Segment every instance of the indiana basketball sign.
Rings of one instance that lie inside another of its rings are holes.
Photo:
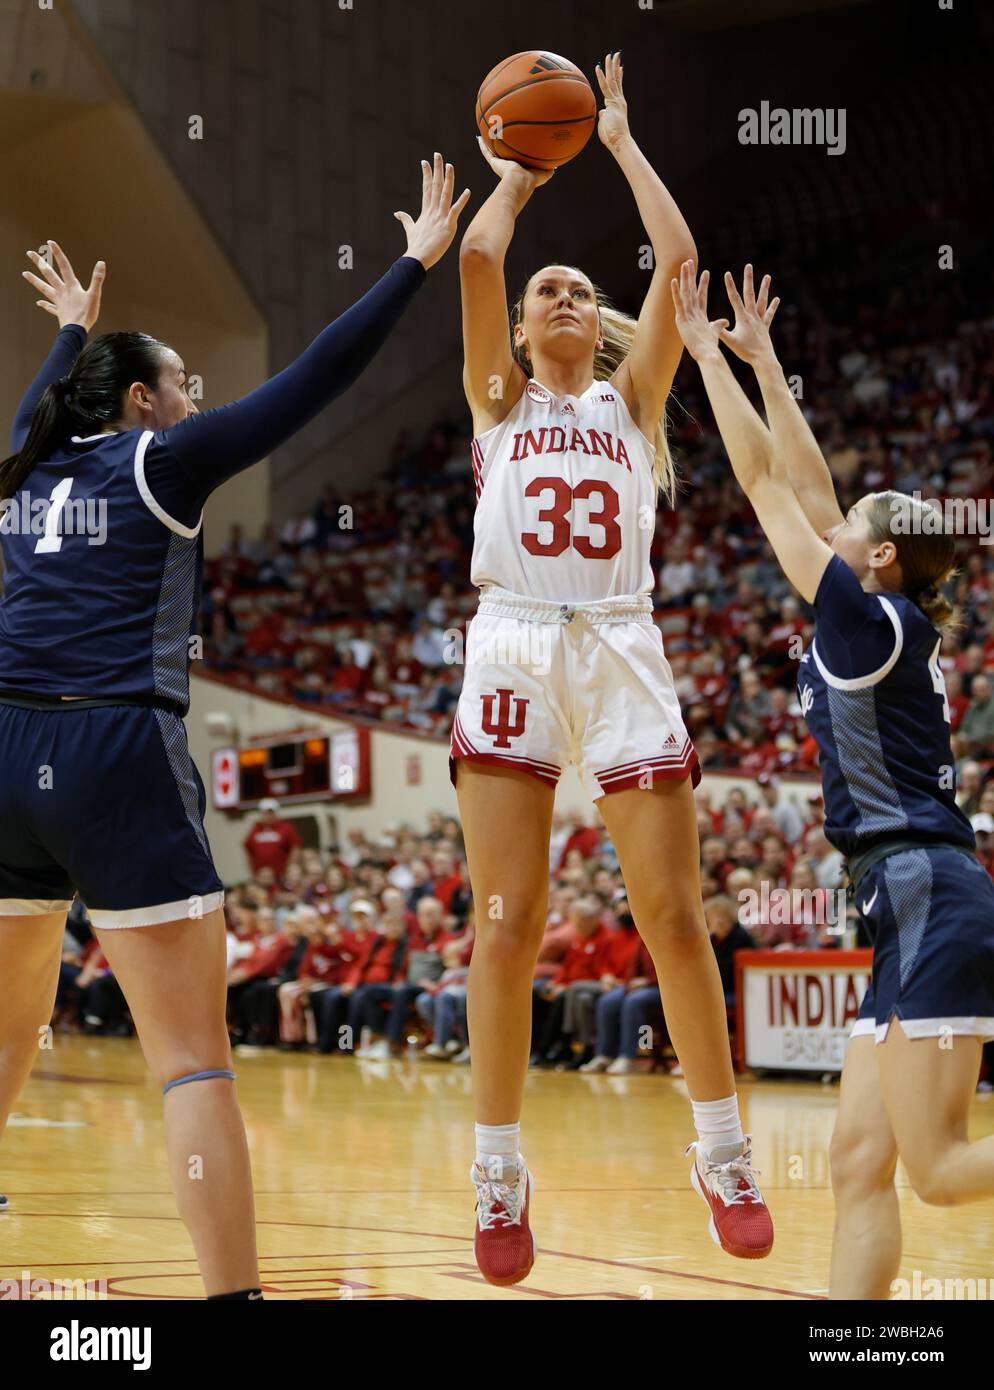
[[[775,1070],[841,1071],[846,1042],[870,981],[872,951],[755,951],[740,951],[736,958],[738,1009],[738,1049],[742,1065]]]

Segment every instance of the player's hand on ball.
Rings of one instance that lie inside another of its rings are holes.
[[[422,161],[423,188],[421,213],[416,223],[407,212],[398,211],[393,215],[403,224],[407,237],[407,255],[420,260],[427,270],[443,256],[454,238],[457,228],[458,218],[470,195],[470,189],[464,190],[457,201],[453,204],[454,167],[444,163],[441,154],[435,152],[433,165],[426,160]]]
[[[482,137],[478,135],[477,142],[485,159],[500,180],[509,178],[518,179],[534,188],[541,186],[551,179],[556,170],[544,171],[527,167],[512,160],[501,158],[494,154]]]
[[[689,259],[682,264],[679,279],[671,279],[671,288],[675,309],[675,321],[680,336],[688,352],[696,360],[709,354],[720,353],[719,343],[722,330],[727,328],[728,319],[709,321],[707,314],[707,299],[709,272],[704,269],[697,283],[694,262]]]
[[[85,288],[80,284],[67,257],[57,243],[49,239],[47,244],[54,262],[54,267],[37,252],[32,250],[26,253],[38,270],[38,275],[26,271],[21,274],[33,287],[45,296],[37,304],[46,312],[58,318],[60,328],[70,324],[80,324],[88,333],[99,317],[102,288],[106,273],[106,264],[98,260],[93,270],[89,286]]]
[[[746,265],[743,275],[743,288],[740,296],[730,271],[725,273],[725,284],[729,299],[735,314],[735,328],[722,330],[721,339],[738,357],[747,362],[753,363],[773,351],[769,328],[780,302],[779,296],[769,301],[771,279],[769,275],[764,276],[757,296],[754,289],[753,270],[752,265]]]
[[[598,134],[602,142],[610,149],[629,133],[627,106],[623,93],[623,70],[620,53],[606,54],[603,68],[598,63],[595,72],[605,104],[598,117]]]

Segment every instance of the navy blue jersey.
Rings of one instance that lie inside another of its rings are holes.
[[[848,857],[869,847],[873,842],[903,834],[924,840],[947,841],[975,849],[975,839],[970,823],[955,802],[954,758],[951,750],[948,700],[938,657],[941,636],[911,599],[898,593],[865,593],[852,569],[838,556],[833,554],[815,595],[816,631],[810,649],[802,656],[798,681],[801,709],[820,752],[826,818],[825,833],[830,842]]]
[[[4,593],[0,603],[0,688],[44,695],[166,699],[187,712],[190,639],[198,619],[202,566],[202,508],[213,489],[267,455],[342,393],[371,361],[427,275],[419,260],[404,256],[397,260],[371,290],[329,325],[293,363],[240,400],[185,419],[160,433],[137,429],[68,439],[48,460],[37,463],[0,516],[0,541],[5,559]],[[13,449],[21,448],[42,390],[68,372],[86,338],[79,325],[63,327],[45,364],[26,395],[13,425]]]
[[[132,430],[74,440],[35,466],[0,523],[5,564],[3,601],[0,605],[0,686],[53,695],[160,697],[187,708],[189,647],[198,612],[202,563],[202,524],[190,528],[166,514],[148,490],[144,458],[155,436],[150,431]]]

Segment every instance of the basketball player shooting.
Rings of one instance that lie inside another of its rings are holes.
[[[504,263],[519,214],[551,174],[498,158],[480,141],[499,183],[467,228],[460,250],[466,391],[474,423],[473,460],[477,505],[471,579],[482,595],[468,636],[465,679],[453,726],[450,769],[457,790],[475,904],[477,933],[469,980],[468,1013],[476,1110],[476,1256],[483,1275],[493,1284],[514,1284],[528,1275],[536,1248],[529,1221],[533,1181],[520,1151],[520,1115],[529,1054],[533,970],[547,917],[550,830],[556,784],[565,765],[575,763],[617,849],[633,917],[656,964],[668,1030],[684,1071],[698,1135],[691,1182],[709,1206],[711,1236],[729,1253],[749,1259],[767,1255],[774,1241],[770,1217],[755,1182],[735,1092],[722,987],[702,908],[695,801],[700,768],[679,709],[659,629],[652,622],[650,550],[658,493],[674,496],[674,472],[662,424],[666,400],[682,351],[669,285],[678,267],[697,252],[685,218],[630,133],[619,54],[596,68],[603,101],[597,133],[629,184],[654,252],[655,270],[637,322],[614,309],[582,269],[556,262],[531,275],[507,319]]]

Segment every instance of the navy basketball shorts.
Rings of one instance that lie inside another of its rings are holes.
[[[120,705],[74,709],[69,701],[64,708],[37,710],[0,703],[0,916],[38,915],[68,909],[77,892],[95,928],[128,928],[203,916],[224,904],[223,887],[214,865],[202,820],[206,802],[203,784],[190,757],[184,725],[179,716],[156,707]]]
[[[873,1034],[878,1044],[885,1040],[891,1019],[897,1017],[909,1039],[950,1035],[994,1037],[994,882],[978,860],[949,848],[916,848],[885,856],[860,879],[856,897],[857,907],[875,937],[871,981],[850,1036]]]

